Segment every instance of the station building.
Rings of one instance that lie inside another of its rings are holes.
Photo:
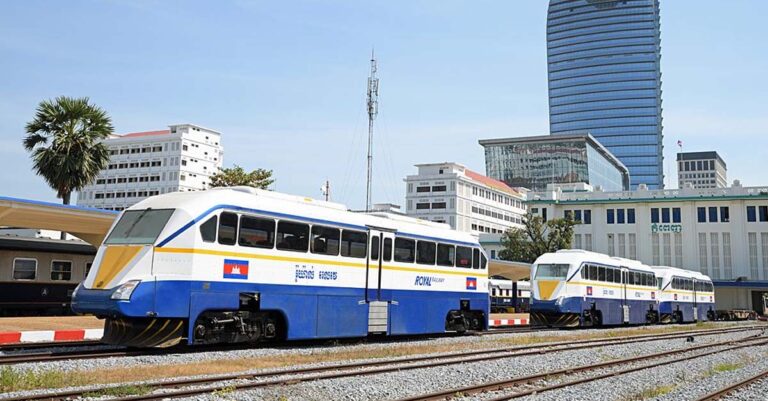
[[[406,209],[405,213],[409,216],[431,221],[449,224],[453,229],[478,235],[482,233],[502,233],[510,228],[522,227],[522,219],[526,213],[525,203],[527,190],[517,188],[513,188],[504,183],[473,171],[458,163],[446,162],[442,163],[417,164],[418,174],[406,176]]]
[[[194,191],[207,189],[212,175],[219,171],[222,165],[223,149],[221,142],[221,133],[192,124],[170,125],[168,130],[141,132],[113,136],[103,141],[110,151],[110,162],[106,169],[100,172],[95,182],[78,193],[77,205],[109,210],[120,211],[148,197],[164,193],[182,191]]]
[[[759,310],[762,294],[768,291],[768,187],[743,187],[736,180],[732,187],[699,189],[690,186],[675,190],[650,190],[641,184],[636,191],[602,192],[566,192],[559,189],[531,194],[527,203],[532,213],[545,219],[571,217],[582,222],[575,227],[573,247],[641,261],[646,264],[674,266],[701,272],[711,277],[715,285],[717,309],[750,309]]]

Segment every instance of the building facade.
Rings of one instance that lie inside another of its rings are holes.
[[[727,187],[727,171],[726,164],[716,151],[709,151],[707,152],[686,152],[677,154],[678,176],[678,187],[683,188],[687,186],[691,186],[695,188],[723,188]]]
[[[482,175],[468,169],[461,164],[446,162],[444,163],[422,164],[416,165],[419,174],[406,176],[406,215],[422,219],[449,224],[453,229],[478,235],[482,233],[501,233],[512,227],[522,227],[521,223],[526,211],[525,203],[527,191],[512,188],[500,181]]]
[[[486,174],[490,177],[502,181],[512,187],[522,187],[534,191],[545,191],[548,184],[584,183],[610,191],[628,190],[630,178],[627,168],[591,135],[582,133],[556,136],[547,135],[537,136],[481,140],[478,142],[485,148]]]
[[[78,195],[77,205],[120,211],[150,196],[171,192],[203,190],[207,188],[211,178],[222,166],[223,150],[220,133],[215,131],[191,124],[170,125],[168,130],[141,132],[114,136],[104,141],[110,152],[110,161],[108,167],[100,172],[95,182],[82,190]]]
[[[643,183],[650,189],[663,188],[662,108],[661,93],[659,0],[616,1],[612,0],[550,0],[547,23],[547,39],[550,121],[550,133],[556,135],[587,131],[626,165],[629,170],[632,189]]]
[[[641,261],[646,264],[672,266],[698,271],[711,277],[716,284],[718,309],[753,308],[752,298],[768,291],[768,187],[741,187],[737,185],[727,188],[713,189],[648,190],[642,187],[636,191],[618,192],[569,193],[556,191],[531,195],[528,205],[532,213],[546,219],[570,216],[582,222],[574,228],[573,247]]]

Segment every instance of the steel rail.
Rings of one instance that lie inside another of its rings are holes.
[[[750,385],[763,379],[768,379],[768,370],[767,370],[734,384],[729,386],[724,387],[713,392],[705,395],[696,401],[714,401],[722,399],[726,397],[730,394],[737,391],[747,387]]]

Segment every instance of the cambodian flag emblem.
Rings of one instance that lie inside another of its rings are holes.
[[[586,290],[588,296],[592,296],[593,292],[592,287],[587,285]]]
[[[674,300],[677,300],[678,298],[677,294],[674,294]]]
[[[249,268],[248,261],[243,260],[225,259],[223,269],[223,278],[228,279],[248,279],[248,270]]]
[[[476,290],[477,288],[477,279],[473,277],[467,277],[466,280],[466,289],[469,290]]]
[[[652,291],[651,294],[651,299],[655,299],[655,292]]]

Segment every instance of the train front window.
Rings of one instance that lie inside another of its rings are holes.
[[[537,267],[535,279],[553,280],[563,280],[567,278],[569,268],[569,264],[539,264]]]
[[[123,244],[153,244],[170,218],[174,211],[173,209],[146,209],[144,210],[131,210],[124,212],[120,219],[104,243],[108,245]]]

